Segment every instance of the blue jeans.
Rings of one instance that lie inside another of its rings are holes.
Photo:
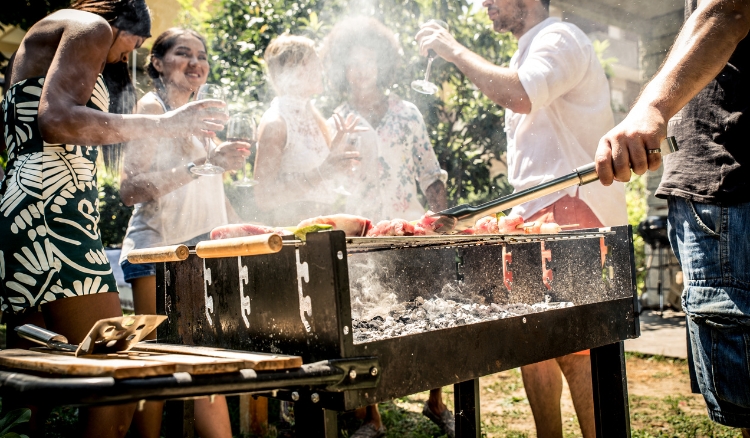
[[[710,419],[731,427],[750,428],[750,203],[728,206],[699,203],[676,197],[670,197],[668,228],[670,242],[682,268],[685,287],[681,301],[688,317],[688,328],[698,384],[706,402]]]

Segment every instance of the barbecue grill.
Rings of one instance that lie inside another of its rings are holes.
[[[352,368],[345,380],[345,390],[324,391],[305,387],[274,392],[274,397],[295,402],[296,425],[300,436],[337,437],[335,411],[348,410],[455,383],[457,436],[479,436],[478,377],[591,348],[598,437],[630,436],[622,340],[639,336],[631,231],[629,226],[564,232],[556,235],[470,235],[349,238],[339,231],[309,233],[304,242],[292,236],[284,237],[282,250],[272,254],[236,257],[200,258],[193,254],[183,261],[157,263],[157,311],[169,319],[157,329],[159,342],[207,346],[302,356],[304,363],[343,359],[373,364],[369,369]],[[368,337],[390,313],[366,321],[356,300],[364,282],[413,310],[451,286],[456,304],[468,313],[483,305],[480,318],[464,318],[459,315],[437,315],[448,324],[411,329],[402,317],[398,322],[404,329]],[[513,307],[517,312],[499,312]]]

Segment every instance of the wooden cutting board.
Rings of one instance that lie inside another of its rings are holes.
[[[84,358],[107,360],[117,359],[130,360],[138,360],[174,364],[176,368],[176,372],[185,372],[196,375],[201,374],[212,374],[236,372],[244,368],[245,362],[240,359],[209,357],[205,356],[165,353],[132,351],[100,355],[88,355]],[[44,347],[33,348],[31,350],[49,354],[73,356],[73,352],[65,352],[49,349]]]
[[[137,344],[131,351],[136,351],[175,354],[182,354],[240,360],[244,361],[244,368],[259,370],[275,370],[293,368],[299,368],[302,364],[302,358],[298,356],[293,356],[231,350],[209,347],[141,342]]]
[[[177,365],[172,363],[134,359],[94,359],[64,355],[50,354],[33,351],[17,349],[0,350],[0,366],[9,368],[69,376],[108,377],[119,378],[148,377],[172,374],[177,371]]]

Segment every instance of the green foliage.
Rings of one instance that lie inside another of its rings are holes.
[[[110,173],[100,168],[98,175],[99,197],[99,210],[100,214],[99,227],[102,237],[102,242],[105,247],[118,247],[122,244],[132,212],[132,208],[124,205],[120,199],[119,186],[119,179]]]
[[[0,24],[19,26],[23,29],[27,29],[50,13],[60,9],[67,8],[70,4],[71,0],[4,0],[2,9],[0,7]]]
[[[31,410],[24,408],[19,409],[15,409],[6,413],[0,417],[0,438],[28,438],[28,436],[14,432],[11,430],[22,424],[28,422],[31,416]]]
[[[636,275],[636,286],[638,291],[643,291],[645,287],[646,274],[645,269],[645,262],[646,258],[645,251],[645,244],[643,238],[635,232],[637,225],[645,219],[647,215],[647,201],[648,193],[646,189],[645,177],[633,174],[630,182],[626,183],[626,199],[628,215],[628,222],[633,228],[633,241],[635,257]]]
[[[391,91],[416,104],[424,116],[433,145],[442,167],[449,172],[448,189],[449,202],[477,202],[506,194],[512,191],[504,175],[490,175],[491,160],[502,160],[506,147],[503,125],[504,110],[490,101],[454,66],[438,60],[433,67],[433,78],[442,88],[436,96],[425,96],[412,91],[409,84],[414,80],[423,77],[427,59],[420,55],[414,37],[421,23],[431,18],[438,18],[447,21],[456,39],[473,51],[497,64],[506,64],[517,47],[511,37],[494,32],[485,12],[473,14],[468,0],[447,1],[376,0],[369,2],[334,0],[300,0],[292,3],[281,0],[221,0],[206,27],[211,42],[210,52],[212,67],[211,81],[224,84],[230,99],[230,108],[261,115],[274,96],[266,80],[262,57],[265,49],[273,38],[285,32],[307,36],[319,43],[339,19],[350,14],[369,15],[378,18],[395,32],[403,48],[403,66]],[[328,116],[339,103],[327,93],[317,100],[317,106]]]
[[[598,59],[604,70],[607,78],[611,78],[613,75],[613,70],[612,65],[618,62],[618,58],[614,57],[605,57],[605,52],[610,46],[609,40],[594,40],[592,42],[593,48],[596,54]]]

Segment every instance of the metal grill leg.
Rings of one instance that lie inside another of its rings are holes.
[[[454,384],[455,415],[456,438],[480,438],[481,434],[480,411],[480,402],[479,378]]]
[[[314,438],[338,438],[337,416],[337,412],[320,408],[314,405],[295,403],[294,406],[295,430],[298,437]]]
[[[166,414],[166,438],[194,438],[194,400],[167,400],[165,404]]]
[[[624,346],[621,342],[591,349],[591,364],[594,401],[594,411],[596,424],[597,438],[626,438],[631,437]]]

